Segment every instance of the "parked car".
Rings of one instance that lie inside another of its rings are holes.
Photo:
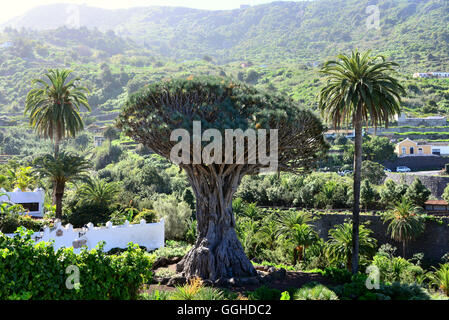
[[[384,171],[387,172],[392,172],[392,170],[388,168],[384,168]]]
[[[409,167],[403,166],[399,166],[396,168],[396,172],[411,172],[411,169]]]
[[[345,171],[340,171],[337,173],[341,176],[344,176],[350,174],[352,174],[353,171],[351,170],[343,170]]]

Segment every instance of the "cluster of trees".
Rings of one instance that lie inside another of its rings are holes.
[[[333,268],[346,268],[348,272],[352,270],[352,223],[348,221],[335,226],[329,230],[328,240],[324,241],[319,235],[315,226],[315,221],[324,218],[307,210],[297,210],[261,209],[253,203],[247,203],[238,197],[233,203],[233,208],[237,218],[237,232],[248,257],[258,263],[271,262],[269,263],[291,266],[303,270]],[[394,240],[402,243],[402,258],[406,258],[406,245],[423,234],[425,227],[425,220],[419,213],[418,208],[408,199],[404,198],[389,210],[382,213],[382,218],[387,227],[387,233]],[[371,263],[378,246],[368,225],[360,225],[360,251],[362,264],[364,268]]]
[[[335,173],[316,172],[308,175],[302,176],[284,173],[279,176],[275,175],[257,176],[244,178],[241,185],[236,193],[236,197],[242,198],[245,202],[256,203],[260,206],[277,207],[292,207],[323,209],[347,209],[352,207],[353,199],[352,178],[339,176]],[[381,210],[388,209],[404,196],[416,206],[424,207],[424,203],[429,199],[431,192],[418,178],[410,185],[397,183],[390,179],[378,179],[379,175],[385,176],[383,169],[370,170],[364,166],[362,173],[363,180],[361,186],[361,207],[366,210]]]

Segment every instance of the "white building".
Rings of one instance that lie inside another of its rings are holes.
[[[22,205],[26,211],[25,213],[35,217],[43,217],[44,213],[44,207],[45,191],[42,189],[37,189],[32,192],[24,192],[17,188],[12,192],[7,192],[6,193],[4,189],[0,189],[0,193],[4,193],[8,196],[0,196],[0,202],[9,202]]]
[[[442,78],[448,78],[449,76],[449,72],[432,72],[431,75],[432,73],[433,77]]]
[[[413,78],[430,78],[431,74],[429,73],[414,73],[413,76]]]
[[[449,78],[449,72],[430,72],[426,73],[415,73],[413,74],[413,78]]]
[[[436,143],[431,145],[432,154],[435,155],[440,155],[445,156],[449,155],[449,145],[445,144],[446,145],[442,144],[441,145]]]

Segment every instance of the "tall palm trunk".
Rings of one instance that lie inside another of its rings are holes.
[[[60,147],[60,143],[62,139],[62,127],[60,123],[58,123],[57,126],[56,135],[54,141],[55,145],[54,146],[54,148],[55,157],[56,159],[59,153]]]
[[[352,273],[354,274],[358,272],[359,248],[359,240],[360,208],[361,175],[362,157],[362,118],[361,105],[359,105],[356,112],[354,124],[355,134],[354,157],[354,180],[353,189],[354,195],[353,218],[352,252]]]
[[[292,265],[296,265],[296,264],[304,259],[304,251],[305,251],[302,245],[298,245],[294,250],[294,264]]]
[[[62,202],[64,194],[65,186],[64,184],[59,182],[60,183],[56,182],[54,184],[53,199],[53,203],[56,205],[55,216],[58,220],[62,218]]]
[[[54,153],[55,159],[59,153],[59,149],[60,141],[57,137],[55,140]]]
[[[402,244],[403,253],[403,257],[405,260],[406,256],[406,241],[404,240]]]

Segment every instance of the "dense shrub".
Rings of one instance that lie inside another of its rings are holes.
[[[70,209],[70,212],[66,216],[64,220],[69,223],[73,225],[75,228],[82,227],[90,222],[94,224],[94,225],[103,224],[110,220],[111,216],[114,211],[113,208],[93,203],[81,203]]]
[[[107,144],[106,145],[99,148],[96,153],[94,158],[95,170],[99,170],[104,168],[109,164],[118,162],[121,155],[122,155],[123,151],[121,147],[119,146]]]
[[[429,300],[430,297],[426,290],[417,284],[402,284],[398,282],[394,282],[393,284],[386,284],[380,283],[379,289],[373,289],[371,290],[367,288],[366,283],[367,275],[358,273],[352,277],[352,281],[333,288],[334,291],[341,300]]]
[[[251,292],[248,292],[247,295],[250,300],[280,300],[281,296],[281,291],[277,289],[273,289],[266,286],[262,286],[257,289]]]
[[[423,279],[424,274],[424,270],[420,266],[413,263],[412,262],[401,257],[397,257],[393,256],[393,254],[380,251],[373,258],[373,263],[379,270],[380,281],[386,283],[392,283],[396,282],[405,283],[421,283]]]
[[[184,257],[187,253],[192,247],[191,245],[185,242],[181,241],[166,240],[165,247],[160,248],[154,251],[156,258],[160,258],[163,257],[167,258],[178,257]]]
[[[428,275],[431,285],[442,291],[447,296],[449,296],[449,263],[444,263],[439,266],[439,268],[434,268],[434,272],[432,272]]]
[[[190,206],[185,202],[179,201],[175,195],[171,195],[167,196],[161,197],[155,201],[153,205],[155,210],[158,214],[159,218],[164,218],[165,222],[165,235],[166,239],[183,239],[188,230],[192,213]]]
[[[213,288],[204,286],[202,280],[198,278],[194,278],[189,281],[189,283],[183,286],[177,286],[175,290],[169,297],[170,300],[224,300],[224,296],[220,289]]]
[[[149,209],[144,209],[135,216],[132,221],[134,223],[140,223],[140,220],[144,219],[147,223],[152,223],[157,222],[157,215],[156,211]]]
[[[298,290],[294,295],[294,300],[338,300],[337,294],[325,286],[321,284],[314,283],[310,283]]]
[[[0,203],[0,232],[7,233],[13,233],[21,226],[33,231],[39,231],[46,225],[50,225],[50,222],[46,220],[36,220],[32,218],[28,215],[22,215],[23,209],[20,205],[10,205],[7,203]]]
[[[408,188],[405,194],[405,197],[409,199],[413,204],[417,206],[424,207],[425,202],[428,200],[430,195],[431,195],[431,191],[425,186],[422,183],[417,177],[413,182]]]
[[[324,268],[326,269],[322,272],[323,276],[331,280],[336,283],[346,283],[351,281],[352,274],[347,269],[335,268],[330,267],[328,268]]]
[[[90,251],[86,249],[79,254],[74,254],[73,248],[63,248],[55,251],[50,243],[41,242],[37,244],[31,239],[32,232],[22,228],[17,231],[21,234],[11,238],[0,235],[0,299],[14,299],[23,298],[36,300],[43,299],[57,299],[61,300],[72,299],[82,300],[127,299],[135,299],[141,285],[151,280],[152,275],[151,268],[155,256],[149,254],[130,243],[127,250],[119,255],[107,255],[102,250],[102,245]],[[75,285],[73,289],[67,289],[66,284],[70,275],[67,271],[69,266],[79,267],[79,285]]]
[[[367,160],[365,160],[362,164],[361,175],[362,173],[362,179],[367,180],[374,184],[378,184],[377,185],[382,183],[386,176],[385,171],[384,173],[384,168],[381,164]]]
[[[380,201],[383,207],[386,208],[392,205],[404,196],[407,190],[407,185],[403,184],[398,184],[392,180],[391,179],[387,179],[384,183],[384,185],[380,188],[379,193],[380,197]]]
[[[0,219],[0,231],[4,233],[13,233],[21,226],[33,231],[39,231],[46,225],[50,225],[50,222],[46,220],[35,220],[28,216],[15,216],[9,215]]]

